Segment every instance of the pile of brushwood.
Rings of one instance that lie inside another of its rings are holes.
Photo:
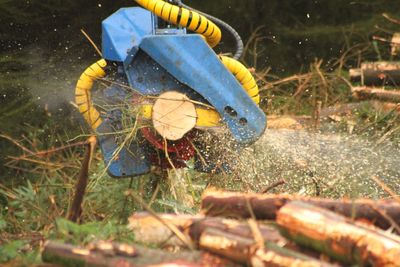
[[[257,266],[400,266],[400,237],[396,234],[400,233],[400,203],[398,199],[376,200],[365,199],[351,200],[337,200],[287,195],[231,193],[207,189],[202,198],[202,212],[198,215],[157,214],[152,211],[136,213],[130,217],[128,227],[135,236],[135,244],[122,244],[105,241],[93,243],[85,247],[79,247],[50,241],[46,243],[42,255],[43,261],[62,266],[240,266],[244,265]]]

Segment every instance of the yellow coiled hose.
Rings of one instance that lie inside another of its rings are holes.
[[[258,86],[253,76],[250,72],[243,64],[236,60],[232,58],[224,56],[220,56],[220,59],[224,65],[236,78],[240,83],[244,89],[256,104],[259,104],[260,101],[259,90]]]
[[[101,59],[86,69],[81,75],[77,83],[75,91],[75,101],[78,106],[80,112],[83,116],[87,122],[95,131],[102,122],[102,120],[99,113],[92,103],[91,96],[91,91],[93,87],[95,81],[101,78],[105,78],[106,73],[104,69],[107,65],[107,60]]]
[[[212,47],[216,46],[220,42],[221,38],[221,31],[218,26],[204,16],[194,11],[181,7],[176,6],[162,0],[135,0],[139,5],[152,12],[156,15],[164,20],[176,25],[178,25],[200,34],[204,36],[208,44]]]

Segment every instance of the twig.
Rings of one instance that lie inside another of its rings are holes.
[[[32,151],[27,148],[9,136],[2,134],[0,134],[0,138],[3,138],[11,142],[20,148],[24,151],[28,153],[33,155],[34,154],[36,153]]]
[[[315,114],[315,129],[318,129],[320,127],[321,121],[321,115],[320,117],[322,105],[322,101],[316,101]]]
[[[383,13],[382,16],[391,22],[396,24],[400,24],[400,20],[390,17],[387,13]]]
[[[379,185],[385,191],[394,199],[399,202],[400,202],[400,197],[390,188],[381,180],[376,176],[372,176],[372,178],[371,179]]]
[[[102,54],[102,53],[98,47],[86,32],[82,29],[81,28],[81,33],[84,35],[94,48],[98,54],[102,57],[103,57]]]
[[[286,181],[283,179],[281,179],[269,185],[262,190],[261,193],[265,194],[266,193],[267,193],[273,189],[281,185],[286,184]]]
[[[131,197],[141,205],[143,206],[143,208],[153,216],[164,225],[178,237],[186,246],[192,250],[195,248],[195,247],[191,239],[188,237],[174,225],[165,220],[164,220],[153,210],[139,197],[132,193],[132,190],[128,190],[128,191],[127,195]]]
[[[370,207],[378,213],[382,215],[392,226],[397,232],[398,233],[400,233],[400,227],[392,217],[387,214],[385,210],[381,210],[376,207],[373,205],[369,205]]]

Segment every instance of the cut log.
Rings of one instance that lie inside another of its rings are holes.
[[[186,95],[175,91],[170,91],[160,95],[153,105],[152,116],[153,125],[157,132],[163,137],[169,140],[176,140],[181,139],[184,135],[195,127],[197,119],[197,115],[195,106]]]
[[[199,215],[186,215],[158,214],[159,218],[168,223],[174,225],[184,233],[191,237],[194,243],[198,243],[200,236],[205,229],[208,228],[218,229],[231,234],[244,237],[252,237],[253,233],[248,223],[221,218],[206,217]],[[163,245],[176,246],[185,246],[165,225],[148,213],[144,212],[136,213],[130,217],[128,227],[133,231],[136,241],[141,243],[155,245],[159,246]],[[287,240],[281,236],[278,230],[274,227],[262,224],[259,224],[258,227],[264,240],[277,243],[283,246],[290,246]]]
[[[400,33],[398,32],[397,32],[393,34],[391,41],[391,55],[395,56],[399,55],[400,51]]]
[[[357,264],[360,266],[400,266],[400,238],[395,235],[389,234],[372,226],[350,221],[350,219],[327,210],[298,201],[294,201],[282,207],[277,214],[277,223],[282,228],[282,233],[302,246],[306,246],[326,254],[336,259],[348,264]]]
[[[200,248],[240,263],[255,266],[280,266],[284,267],[295,266],[331,266],[331,265],[295,252],[280,247],[267,242],[267,245],[264,249],[264,244],[258,244],[254,239],[246,238],[231,234],[215,229],[208,228],[200,235],[199,244]]]
[[[210,190],[203,193],[202,202],[202,213],[211,216],[218,216],[240,218],[251,218],[250,208],[258,220],[275,220],[277,211],[284,205],[291,201],[296,200],[302,201],[320,207],[325,208],[351,218],[363,220],[367,220],[376,225],[384,229],[389,229],[392,225],[382,214],[385,214],[397,222],[400,222],[400,203],[393,200],[380,200],[360,199],[354,200],[346,199],[340,200],[316,198],[292,195],[280,194],[282,195],[225,192]]]
[[[392,102],[400,103],[400,91],[398,90],[390,90],[378,89],[363,87],[353,87],[352,90],[353,97],[354,97],[359,100],[375,99],[376,100]]]
[[[350,77],[351,82],[359,83],[363,86],[400,86],[400,62],[368,62],[361,64],[361,68],[357,69],[352,69],[349,71]]]
[[[53,242],[47,242],[42,253],[42,260],[45,262],[68,267],[69,266],[80,267],[78,266],[109,267],[121,266],[125,267],[152,266],[162,265],[169,262],[174,266],[186,266],[190,267],[199,266],[238,266],[232,262],[206,252],[197,251],[174,253],[170,253],[157,249],[149,249],[138,246],[134,246],[122,244],[118,244],[107,242],[101,242],[100,246],[97,244],[89,246],[85,248],[78,247],[71,245]]]

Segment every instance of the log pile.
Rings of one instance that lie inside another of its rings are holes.
[[[400,215],[400,203],[394,200],[371,200],[367,199],[347,200],[336,200],[287,195],[234,193],[211,190],[205,192],[202,198],[200,215],[159,214],[140,212],[133,214],[129,219],[128,227],[135,238],[136,244],[125,245],[108,242],[95,243],[83,248],[50,242],[46,244],[43,253],[43,261],[64,266],[239,266],[400,266],[400,237],[395,233],[399,231]],[[136,243],[152,247],[157,249],[143,248]]]

